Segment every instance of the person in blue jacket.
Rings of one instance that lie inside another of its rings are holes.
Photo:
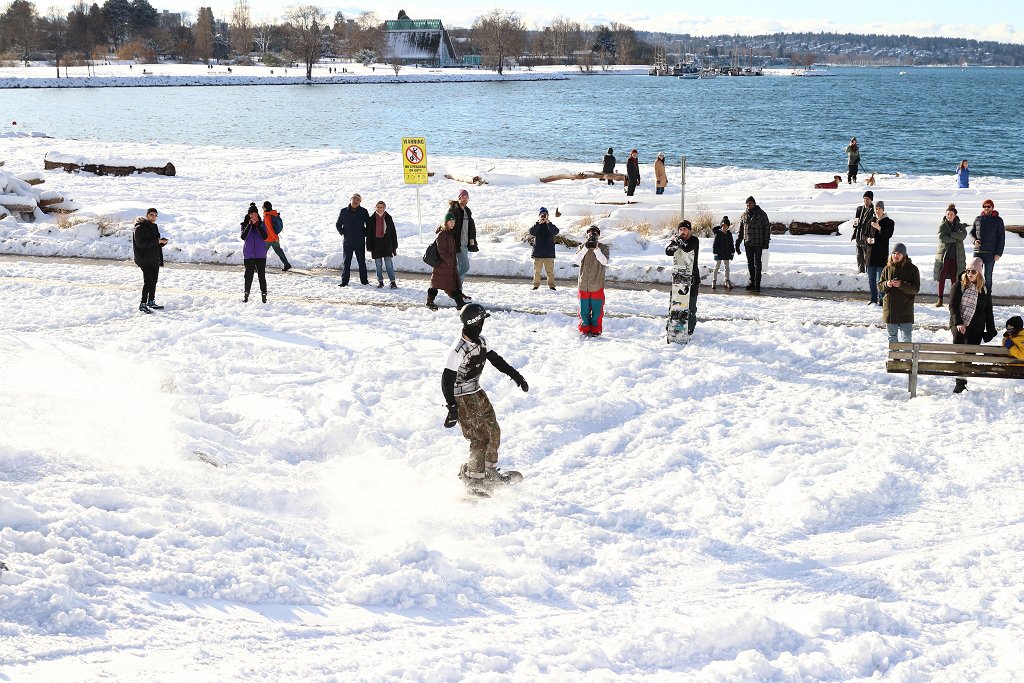
[[[960,164],[955,175],[957,182],[957,188],[969,188],[969,178],[970,174],[968,166],[968,159],[963,159]]]
[[[336,224],[336,229],[343,238],[343,262],[342,279],[339,287],[346,287],[349,282],[352,256],[356,256],[359,270],[360,282],[365,285],[369,284],[365,250],[368,225],[370,220],[369,214],[366,209],[361,206],[361,196],[357,193],[352,195],[350,203],[340,211]]]
[[[263,303],[267,303],[267,283],[265,274],[268,245],[266,241],[267,233],[263,221],[255,204],[250,204],[246,219],[242,221],[240,238],[244,241],[243,254],[245,268],[244,281],[244,293],[243,302],[248,302],[254,273],[257,274]]]
[[[533,290],[539,289],[542,269],[546,271],[547,282],[550,289],[555,291],[554,260],[556,254],[555,243],[555,236],[559,233],[559,229],[548,220],[549,214],[546,208],[540,207],[537,223],[529,229],[529,233],[533,239],[532,257],[534,261]]]

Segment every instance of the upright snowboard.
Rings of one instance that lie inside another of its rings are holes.
[[[672,283],[670,293],[670,301],[667,325],[667,343],[679,343],[686,344],[689,340],[696,323],[696,306],[697,288],[693,283],[693,271],[696,252],[684,252],[680,250],[675,255],[675,264],[672,273]]]

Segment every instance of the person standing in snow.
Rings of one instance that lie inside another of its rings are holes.
[[[904,243],[897,243],[894,247],[887,264],[882,272],[878,285],[885,293],[882,306],[884,324],[886,324],[889,342],[912,342],[915,298],[920,288],[920,275],[917,267],[911,262]]]
[[[693,261],[691,271],[690,295],[688,301],[689,314],[687,334],[693,335],[697,321],[696,310],[696,298],[699,288],[700,280],[698,260],[699,252],[699,238],[692,234],[692,226],[689,220],[683,220],[678,224],[676,237],[668,244],[665,250],[666,255],[673,256],[675,270],[683,268],[683,253],[693,253]],[[673,277],[673,285],[677,284]]]
[[[365,208],[361,207],[361,196],[357,193],[352,195],[350,203],[340,211],[336,224],[336,229],[343,238],[343,263],[342,280],[339,286],[344,287],[349,286],[351,261],[354,254],[356,258],[359,270],[360,282],[365,285],[369,285],[368,274],[365,259],[365,248],[367,228],[369,221],[369,215]]]
[[[386,204],[383,200],[376,202],[375,211],[370,217],[370,224],[367,231],[366,247],[375,263],[379,289],[383,287],[383,270],[386,269],[390,282],[390,288],[396,289],[397,287],[392,258],[397,255],[397,234],[393,218],[386,210]]]
[[[740,219],[736,244],[737,252],[740,251],[740,242],[745,246],[750,281],[745,290],[760,293],[762,274],[762,252],[769,248],[771,236],[770,222],[765,212],[757,205],[754,196],[749,196],[745,202],[745,209]]]
[[[271,201],[264,201],[262,206],[264,211],[264,227],[267,234],[267,242],[282,262],[282,272],[286,272],[292,268],[280,243],[280,235],[283,231],[283,222],[278,211],[274,210]]]
[[[244,293],[243,302],[248,302],[254,273],[257,274],[261,292],[262,303],[266,303],[268,290],[265,272],[268,247],[266,242],[267,233],[257,207],[254,203],[250,205],[247,218],[242,222],[240,238],[244,241],[243,254],[245,268],[244,281]]]
[[[593,224],[587,229],[585,242],[579,246],[572,260],[579,266],[578,292],[580,312],[579,332],[585,337],[596,337],[601,335],[603,330],[603,320],[605,273],[610,253],[608,247],[599,241],[600,229]]]
[[[944,218],[938,229],[938,237],[939,241],[933,270],[934,278],[938,284],[938,296],[935,306],[940,308],[943,304],[945,281],[955,282],[958,273],[962,273],[966,266],[966,256],[963,242],[968,233],[967,225],[960,221],[956,205],[951,203],[947,207]]]
[[[874,219],[873,196],[873,191],[867,189],[862,196],[862,205],[856,209],[853,229],[851,240],[855,242],[858,269],[858,273],[864,273],[866,268],[867,243],[866,239],[869,226]]]
[[[668,183],[665,165],[665,153],[660,151],[654,164],[654,168],[656,179],[656,194],[661,195],[663,194]]]
[[[974,241],[974,258],[981,258],[985,266],[985,281],[990,292],[994,291],[993,278],[994,263],[1000,260],[1004,250],[1005,234],[1005,226],[1003,220],[994,208],[994,201],[990,199],[984,199],[982,207],[982,212],[974,221],[970,234]]]
[[[627,185],[626,192],[627,196],[633,196],[636,188],[639,184],[641,179],[639,170],[638,153],[637,149],[632,149],[626,165],[627,167]]]
[[[458,274],[456,243],[454,232],[457,222],[457,217],[452,211],[445,215],[442,225],[437,228],[435,241],[440,261],[433,269],[427,294],[426,307],[434,311],[438,310],[435,300],[438,290],[442,290],[455,301],[457,309],[462,309],[465,304],[465,298],[461,292],[460,281]]]
[[[860,163],[860,153],[859,144],[856,137],[852,137],[850,142],[845,151],[848,155],[848,169],[847,182],[850,184],[857,181],[858,170]]]
[[[981,345],[995,338],[996,332],[991,294],[987,289],[983,274],[984,264],[980,258],[975,258],[968,268],[963,271],[954,283],[951,292],[949,308],[949,324],[953,344]],[[961,393],[966,390],[967,380],[963,378],[956,378],[954,393]]]
[[[134,261],[142,271],[144,281],[143,285],[139,311],[149,314],[154,310],[159,310],[165,308],[155,302],[155,292],[160,268],[163,264],[162,247],[168,243],[168,239],[161,236],[157,223],[158,213],[155,208],[148,208],[145,216],[136,219],[133,235],[133,253]]]
[[[539,289],[542,270],[546,270],[547,282],[550,289],[555,291],[554,262],[556,253],[555,236],[559,233],[559,229],[548,220],[548,211],[545,207],[541,207],[537,221],[529,230],[533,243],[532,256],[534,263],[533,290]]]
[[[958,167],[955,175],[958,188],[969,188],[969,179],[970,175],[969,168],[969,164],[967,159],[963,159]]]
[[[479,251],[476,236],[476,229],[471,210],[468,206],[469,196],[468,190],[462,189],[458,195],[458,199],[449,202],[449,212],[455,216],[456,223],[453,235],[455,240],[458,268],[459,290],[464,289],[464,279],[470,268],[470,262],[469,253]],[[472,297],[465,297],[467,301]]]
[[[442,391],[448,412],[444,422],[446,429],[460,424],[464,436],[470,443],[469,460],[460,467],[459,477],[469,486],[483,488],[508,482],[508,476],[497,467],[500,441],[500,429],[493,407],[479,382],[486,360],[512,380],[526,393],[530,388],[522,375],[493,350],[488,349],[487,342],[481,334],[485,319],[490,316],[480,304],[468,304],[461,313],[462,333],[452,346],[441,379]]]
[[[603,159],[602,173],[607,174],[615,173],[616,159],[613,153],[613,148],[609,147],[606,154]],[[607,182],[608,185],[614,185],[614,180],[608,177]]]
[[[731,230],[731,223],[728,216],[723,216],[721,223],[713,229],[714,238],[713,247],[713,253],[715,260],[715,266],[713,272],[713,279],[712,290],[717,289],[717,279],[720,268],[724,262],[725,286],[727,290],[732,290],[732,284],[730,278],[730,265],[735,253],[735,247]]]
[[[867,248],[865,256],[865,268],[868,278],[871,297],[869,304],[883,305],[884,291],[879,292],[877,282],[882,270],[886,265],[889,252],[889,243],[894,233],[894,221],[886,215],[884,202],[878,201],[874,207],[874,218],[868,227],[865,240]]]

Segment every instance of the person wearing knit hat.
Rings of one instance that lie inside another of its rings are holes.
[[[970,234],[974,241],[974,256],[982,259],[985,265],[985,280],[990,292],[993,290],[993,276],[994,264],[1001,259],[1004,250],[1005,234],[1005,226],[1003,220],[995,209],[993,200],[985,199],[982,203],[982,213],[975,219]]]
[[[614,155],[612,147],[609,147],[606,154],[603,159],[602,173],[607,174],[611,174],[615,172],[615,168],[617,161]],[[607,185],[614,185],[614,180],[610,178],[607,178]]]
[[[475,223],[471,210],[468,206],[469,194],[468,190],[462,189],[458,195],[458,199],[449,202],[449,210],[455,214],[455,225],[453,236],[455,240],[459,282],[459,290],[463,289],[465,277],[470,269],[470,260],[469,253],[480,251],[477,244]],[[467,301],[472,299],[462,293]]]
[[[1008,349],[1011,356],[1018,359],[1024,359],[1024,320],[1019,316],[1012,316],[1007,320],[1003,337],[1003,346]]]
[[[858,169],[860,165],[860,151],[858,142],[856,137],[852,137],[850,142],[845,150],[848,155],[848,168],[847,181],[849,185],[857,181]]]
[[[548,211],[545,207],[541,207],[538,213],[538,219],[529,231],[533,245],[532,256],[534,263],[533,290],[537,290],[540,285],[541,272],[546,269],[547,283],[551,290],[555,290],[554,261],[556,252],[555,245],[555,236],[559,233],[559,229],[548,220]]]
[[[605,272],[609,256],[609,248],[600,242],[600,229],[595,225],[591,225],[586,232],[587,240],[580,244],[572,259],[579,267],[578,293],[579,303],[579,331],[583,337],[599,337],[603,331],[603,321]]]
[[[629,157],[627,161],[627,181],[626,192],[627,196],[632,196],[641,179],[639,169],[638,153],[636,149],[632,149]]]
[[[723,216],[719,226],[713,229],[714,240],[713,245],[713,253],[715,260],[713,275],[712,291],[717,289],[717,279],[720,268],[724,263],[725,277],[725,290],[732,290],[732,284],[730,278],[730,265],[735,253],[730,220],[728,216]]]
[[[978,345],[992,340],[996,335],[991,295],[984,281],[984,262],[979,258],[975,258],[953,284],[950,295],[949,312],[949,324],[953,344]],[[957,378],[953,393],[961,393],[966,389],[967,379]]]
[[[696,304],[700,280],[698,260],[699,250],[699,238],[692,233],[692,226],[689,220],[683,220],[678,224],[676,237],[666,246],[665,254],[673,257],[672,284],[667,331],[668,342],[686,342],[694,332],[697,321],[697,313]],[[685,320],[687,337],[682,336],[682,326]]]
[[[965,248],[963,243],[968,233],[967,225],[959,219],[956,205],[951,203],[947,208],[938,229],[938,242],[933,269],[933,278],[938,282],[938,296],[934,306],[940,308],[943,304],[943,298],[946,280],[950,281],[951,285],[966,266]]]
[[[866,240],[870,225],[874,221],[873,192],[869,190],[863,194],[862,205],[856,209],[851,240],[855,241],[858,272],[862,273],[866,272],[866,267],[868,247]]]
[[[654,163],[654,168],[656,179],[656,194],[659,195],[663,194],[668,183],[665,165],[665,156],[664,152],[659,152]]]
[[[461,309],[465,304],[465,299],[461,292],[461,283],[458,273],[455,238],[453,233],[457,222],[457,216],[454,211],[450,211],[445,214],[442,225],[437,228],[435,242],[439,262],[433,268],[427,294],[426,307],[434,311],[438,310],[435,300],[438,290],[442,290],[455,301],[457,309]]]
[[[886,325],[889,342],[912,342],[914,317],[914,305],[916,296],[920,289],[920,276],[918,268],[912,262],[903,243],[897,243],[893,248],[892,252],[877,284],[884,294],[882,306],[883,321]]]

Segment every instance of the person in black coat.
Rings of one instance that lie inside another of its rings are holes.
[[[144,280],[139,311],[148,314],[165,307],[155,302],[155,292],[160,268],[163,264],[162,247],[169,241],[160,235],[157,223],[158,213],[155,208],[148,208],[145,217],[140,217],[136,220],[133,235],[133,253],[134,261],[142,271]]]
[[[397,253],[397,234],[393,218],[386,210],[386,205],[384,201],[378,201],[375,207],[375,212],[371,214],[367,228],[366,247],[375,263],[379,289],[383,287],[383,271],[382,264],[385,267],[390,280],[390,287],[395,290],[397,286],[392,259]]]
[[[617,160],[613,153],[613,148],[609,147],[603,161],[602,173],[608,174],[610,173],[614,173]],[[614,181],[610,178],[606,180],[608,185],[613,185]]]
[[[725,289],[732,290],[732,284],[730,278],[730,265],[735,253],[735,247],[731,230],[731,223],[728,216],[723,216],[721,224],[713,229],[714,238],[713,247],[713,254],[716,262],[713,272],[713,279],[712,290],[717,289],[717,279],[720,268],[724,262],[725,278]]]
[[[639,170],[638,153],[636,149],[632,149],[629,157],[627,161],[627,188],[626,192],[628,196],[633,196],[635,190],[641,179]]]
[[[871,298],[869,304],[884,305],[885,289],[879,290],[877,283],[882,271],[887,264],[889,253],[889,244],[894,232],[894,221],[885,213],[885,205],[883,201],[878,201],[874,206],[872,219],[865,230],[865,271],[868,275],[869,287]]]
[[[950,313],[949,322],[954,344],[980,345],[992,340],[996,335],[991,295],[984,278],[985,262],[980,258],[975,258],[953,284],[950,297],[949,309]],[[966,389],[967,379],[957,378],[954,393],[960,393]]]
[[[532,257],[534,262],[533,290],[539,289],[542,270],[546,270],[548,287],[552,290],[556,289],[554,276],[555,236],[559,233],[559,229],[553,224],[548,221],[548,210],[541,206],[537,222],[529,230],[533,243]]]
[[[361,207],[361,196],[357,193],[352,196],[349,204],[340,211],[336,224],[336,228],[343,238],[343,263],[342,280],[339,286],[343,287],[347,286],[350,278],[350,271],[352,256],[356,255],[359,271],[360,280],[363,285],[369,284],[365,257],[365,244],[369,215],[365,208]]]

